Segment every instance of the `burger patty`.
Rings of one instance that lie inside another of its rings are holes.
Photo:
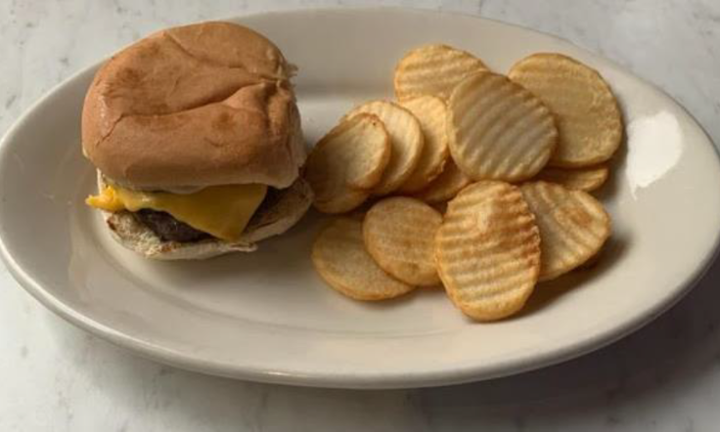
[[[210,234],[204,232],[196,229],[183,222],[179,221],[168,213],[149,209],[142,209],[134,213],[137,219],[151,230],[164,241],[172,241],[184,243],[197,241],[210,238]]]
[[[196,229],[185,223],[177,220],[170,213],[148,209],[142,209],[133,213],[137,220],[143,224],[156,234],[162,241],[171,241],[183,243],[195,242],[211,238],[213,238],[210,234]],[[252,225],[253,219],[259,218],[269,209],[276,204],[281,194],[278,189],[268,188],[265,197],[251,219],[248,226]]]

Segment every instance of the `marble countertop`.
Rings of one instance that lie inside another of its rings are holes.
[[[298,388],[233,381],[186,372],[144,360],[73,327],[43,308],[19,287],[0,264],[0,431],[280,431],[362,430],[367,431],[455,431],[468,430],[513,431],[604,430],[717,431],[720,423],[720,264],[716,263],[694,291],[673,309],[639,332],[605,349],[564,364],[508,378],[446,388],[387,391],[350,391]],[[261,1],[227,0],[209,2],[157,0],[49,0],[41,2],[7,0],[0,3],[0,133],[46,91],[76,71],[129,42],[159,28],[186,22],[270,10],[345,5],[399,5],[474,13],[557,34],[619,62],[641,76],[659,85],[688,108],[715,140],[720,143],[720,7],[718,0],[552,0],[529,2],[524,0],[370,1],[326,0]]]

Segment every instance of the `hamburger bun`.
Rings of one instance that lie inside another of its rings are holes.
[[[312,190],[304,179],[298,178],[290,187],[280,191],[276,201],[270,206],[255,214],[239,240],[231,243],[218,239],[208,239],[196,242],[184,243],[169,241],[164,241],[146,226],[137,220],[130,212],[124,211],[116,213],[101,211],[106,223],[114,239],[125,247],[147,258],[166,260],[205,259],[232,252],[252,252],[256,250],[258,241],[283,233],[296,224],[308,210],[312,202]],[[98,186],[101,190],[107,185],[99,173],[98,178]]]
[[[103,174],[119,185],[142,190],[165,190],[199,188],[213,185],[258,183],[284,189],[295,182],[306,156],[294,94],[289,81],[293,70],[275,45],[257,32],[235,24],[220,22],[207,22],[160,31],[122,50],[106,62],[96,75],[86,96],[82,117],[82,151]]]

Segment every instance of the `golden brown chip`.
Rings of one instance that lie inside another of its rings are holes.
[[[617,102],[609,86],[597,71],[569,57],[559,54],[542,53],[529,56],[515,64],[508,74],[511,80],[520,84],[539,97],[555,116],[560,136],[558,146],[550,160],[548,165],[563,167],[580,167],[598,164],[607,160],[614,154],[621,142],[623,134],[623,125],[621,113]]]
[[[414,287],[395,279],[383,271],[366,251],[363,239],[362,221],[349,218],[339,218],[330,223],[319,235],[313,245],[312,252],[312,261],[316,270],[329,286],[347,296],[360,300],[382,300],[396,297],[411,291]]]
[[[503,76],[489,72],[479,72],[467,77],[454,89],[448,104],[448,135],[450,152],[457,165],[466,175],[475,180],[493,179],[513,182],[531,178],[545,166],[556,145],[558,133],[550,111],[531,93]]]
[[[559,184],[571,190],[582,190],[588,192],[595,190],[601,187],[607,179],[609,174],[609,170],[607,166],[592,167],[573,169],[569,169],[546,167],[533,179],[537,181],[544,181]]]
[[[424,138],[418,120],[406,109],[392,102],[378,100],[365,103],[353,109],[345,118],[350,118],[361,113],[375,114],[383,123],[390,137],[392,147],[390,160],[379,184],[374,187],[373,194],[380,195],[387,194],[395,190],[408,179],[419,162],[424,147]]]
[[[434,263],[434,236],[442,221],[442,216],[439,212],[423,202],[412,198],[402,197],[394,197],[379,201],[368,211],[363,224],[363,230],[366,249],[380,267],[394,277],[409,284],[427,286],[440,283]]]
[[[472,318],[483,321],[496,320],[512,315],[521,309],[532,292],[540,272],[540,234],[533,215],[517,187],[506,183],[495,181],[481,181],[465,188],[450,202],[442,224],[437,233],[435,247],[438,272],[449,296],[455,305]]]
[[[611,220],[601,203],[586,192],[569,190],[557,184],[541,182],[523,184],[520,188],[525,199],[536,218],[541,238],[542,260],[540,280],[550,280],[570,271],[586,262],[598,252],[611,234]]]
[[[431,204],[441,203],[453,198],[459,191],[471,182],[470,178],[460,171],[450,157],[449,157],[443,171],[430,185],[418,193],[414,195],[416,198]]]
[[[421,190],[441,174],[448,156],[446,125],[447,110],[444,102],[439,98],[432,96],[419,96],[402,102],[401,105],[410,111],[419,121],[424,137],[424,147],[417,166],[411,175],[401,186],[398,191],[402,193],[413,193]]]
[[[349,211],[358,206],[369,196],[371,188],[378,184],[390,159],[391,151],[390,137],[379,118],[370,114],[362,114],[342,121],[318,142],[309,155],[306,166],[306,178],[315,192],[314,205],[319,211],[327,213],[339,213]]]
[[[482,61],[469,53],[446,45],[438,44],[431,44],[418,47],[410,51],[400,60],[395,69],[394,76],[394,88],[397,99],[401,101],[410,98],[423,95],[431,95],[447,99],[455,86],[467,75],[487,68]]]

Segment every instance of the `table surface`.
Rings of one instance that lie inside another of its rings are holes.
[[[298,388],[233,381],[182,371],[139,358],[63,322],[26,294],[0,264],[0,431],[201,431],[276,430],[453,431],[470,430],[511,431],[605,430],[716,431],[720,420],[720,286],[720,264],[715,264],[697,287],[676,307],[637,333],[609,347],[570,362],[513,377],[445,388],[387,391],[351,391]],[[181,23],[263,11],[345,5],[398,5],[473,13],[556,34],[619,62],[637,74],[661,86],[688,109],[720,144],[720,5],[717,0],[554,0],[531,2],[525,0],[445,1],[280,1],[58,0],[38,2],[7,0],[0,3],[0,133],[44,93],[76,71],[153,30]]]

